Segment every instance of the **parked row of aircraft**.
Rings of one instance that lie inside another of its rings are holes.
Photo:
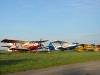
[[[98,51],[99,50],[100,52],[100,45],[95,46],[94,44],[87,45],[85,44],[73,43],[69,43],[65,41],[60,41],[58,40],[51,42],[46,46],[45,47],[45,42],[49,41],[47,40],[41,40],[41,39],[38,41],[30,41],[16,40],[8,39],[4,39],[0,42],[2,43],[6,43],[7,44],[1,47],[7,47],[8,49],[8,51],[28,51],[32,52],[33,50],[33,52],[42,51],[46,51],[61,50],[70,50],[77,49],[78,51],[82,50],[80,51],[85,50],[87,49],[90,50]]]
[[[44,40],[34,41],[30,41],[16,40],[8,39],[4,39],[0,42],[2,43],[6,43],[7,44],[1,47],[7,47],[8,49],[8,51],[37,51],[41,50],[41,49],[46,51],[57,50],[66,50],[71,49],[69,50],[73,49],[78,46],[78,43],[67,44],[69,43],[68,42],[62,41],[57,40],[57,41],[50,42],[48,46],[46,46],[43,44],[49,40]]]

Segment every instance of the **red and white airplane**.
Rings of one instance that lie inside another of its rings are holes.
[[[8,49],[8,51],[38,51],[40,49],[44,48],[44,47],[43,43],[49,41],[47,40],[34,41],[29,41],[15,40],[8,39],[4,39],[0,42],[2,43],[6,43],[8,45],[4,46],[1,47],[7,47]]]

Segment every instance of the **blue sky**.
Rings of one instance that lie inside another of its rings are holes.
[[[62,40],[81,41],[99,41],[100,43],[100,0],[0,0],[0,39],[7,38],[16,39],[35,40],[42,38],[45,39],[49,39],[53,40],[57,39]]]

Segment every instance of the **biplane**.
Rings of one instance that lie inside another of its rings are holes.
[[[0,42],[2,43],[6,43],[8,45],[2,46],[0,47],[7,47],[8,49],[8,51],[14,51],[12,52],[17,51],[28,51],[32,52],[32,51],[36,52],[40,49],[41,49],[45,48],[43,43],[49,41],[47,40],[32,41],[28,41],[18,40],[4,39]]]
[[[49,47],[50,50],[71,50],[75,49],[78,45],[78,43],[73,43],[69,44],[69,43],[65,41],[61,41],[57,40],[57,41],[50,42],[48,47]]]

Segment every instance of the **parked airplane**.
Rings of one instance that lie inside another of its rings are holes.
[[[71,50],[75,49],[78,45],[78,43],[73,43],[69,44],[68,42],[62,41],[56,40],[58,41],[50,42],[48,47],[49,47],[50,50]]]
[[[8,39],[4,39],[0,42],[4,43],[8,43],[7,44],[6,46],[1,46],[3,47],[7,47],[8,49],[8,51],[24,51],[22,50],[27,51],[39,51],[37,50],[45,48],[43,44],[43,43],[49,41],[47,40],[32,41],[28,41],[16,40],[14,40]]]

